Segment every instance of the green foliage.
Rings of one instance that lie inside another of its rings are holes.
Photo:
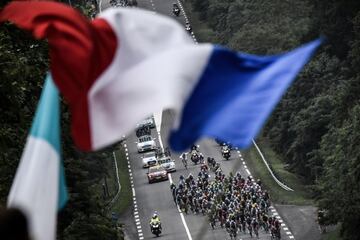
[[[21,154],[32,119],[37,100],[40,94],[42,84],[48,64],[47,55],[47,46],[45,42],[34,41],[29,35],[16,29],[15,27],[9,24],[2,24],[0,27],[0,100],[1,107],[0,142],[1,155],[0,156],[0,179],[1,183],[0,192],[0,204],[5,204],[6,199],[13,176]]]
[[[359,184],[360,172],[360,133],[359,129],[360,103],[360,1],[352,0],[318,0],[308,1],[294,0],[290,1],[276,0],[272,1],[230,0],[209,0],[205,1],[191,0],[193,8],[207,25],[211,40],[225,44],[234,49],[259,54],[271,54],[290,49],[306,41],[312,40],[322,34],[327,37],[327,42],[317,55],[307,66],[283,98],[265,127],[264,133],[271,141],[272,148],[286,161],[292,171],[297,174],[309,184],[315,185],[315,194],[320,206],[328,211],[331,223],[341,223],[341,234],[343,239],[358,239],[357,229],[360,225],[360,188]]]
[[[46,41],[36,41],[27,33],[18,29],[14,25],[8,23],[0,25],[0,104],[1,108],[0,141],[0,206],[5,206],[7,197],[22,153],[41,91],[45,75],[49,68],[48,63],[48,47]],[[112,153],[110,148],[99,153],[89,154],[80,153],[74,148],[70,136],[69,121],[70,123],[69,110],[62,104],[62,138],[63,158],[65,167],[66,181],[68,187],[69,201],[65,208],[59,213],[58,228],[58,239],[110,239],[120,239],[119,234],[103,211],[108,200],[102,197],[102,183],[105,176],[109,174],[109,168],[113,174],[111,162]],[[85,12],[91,14],[92,10],[79,2],[72,1],[79,5]],[[2,7],[4,2],[0,2]]]

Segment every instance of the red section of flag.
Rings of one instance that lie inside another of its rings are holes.
[[[89,121],[87,97],[88,92],[93,83],[112,61],[117,47],[117,40],[115,35],[108,23],[105,20],[97,19],[90,21],[74,9],[64,4],[55,2],[21,2],[18,1],[9,3],[0,13],[0,21],[4,21],[8,20],[14,23],[21,28],[30,31],[37,38],[47,38],[49,42],[51,63],[51,71],[55,82],[69,104],[72,114],[72,131],[74,140],[78,147],[84,150],[91,150],[91,137]]]

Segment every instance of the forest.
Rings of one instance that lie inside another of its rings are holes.
[[[314,190],[313,194],[320,208],[325,209],[327,213],[327,224],[340,223],[342,239],[358,239],[358,231],[360,224],[360,96],[360,1],[352,0],[293,0],[289,1],[277,0],[268,1],[264,0],[253,1],[247,0],[191,0],[192,8],[198,13],[201,20],[206,23],[210,30],[200,32],[200,40],[224,44],[231,48],[255,54],[273,54],[289,50],[301,44],[321,36],[325,37],[326,41],[315,57],[307,66],[283,98],[265,127],[263,135],[269,138],[273,149],[282,156],[286,164]]]

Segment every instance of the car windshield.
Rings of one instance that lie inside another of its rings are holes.
[[[148,158],[155,157],[155,152],[149,152],[144,154],[144,158]]]
[[[171,159],[169,158],[165,159],[162,159],[158,161],[160,165],[161,164],[167,163],[171,162]]]
[[[151,141],[151,137],[150,136],[146,136],[141,138],[140,137],[139,142],[146,142]]]
[[[160,167],[153,167],[149,169],[149,173],[153,173],[157,172],[164,171],[164,168]]]

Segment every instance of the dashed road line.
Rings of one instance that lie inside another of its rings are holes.
[[[133,200],[134,208],[134,218],[138,234],[139,238],[139,240],[143,240],[144,239],[142,231],[141,223],[138,210],[137,205],[136,193],[134,185],[133,176],[131,168],[130,160],[129,159],[129,155],[126,142],[125,144],[124,142],[123,146],[125,150],[125,153],[128,165],[128,169],[131,187],[132,189]]]

